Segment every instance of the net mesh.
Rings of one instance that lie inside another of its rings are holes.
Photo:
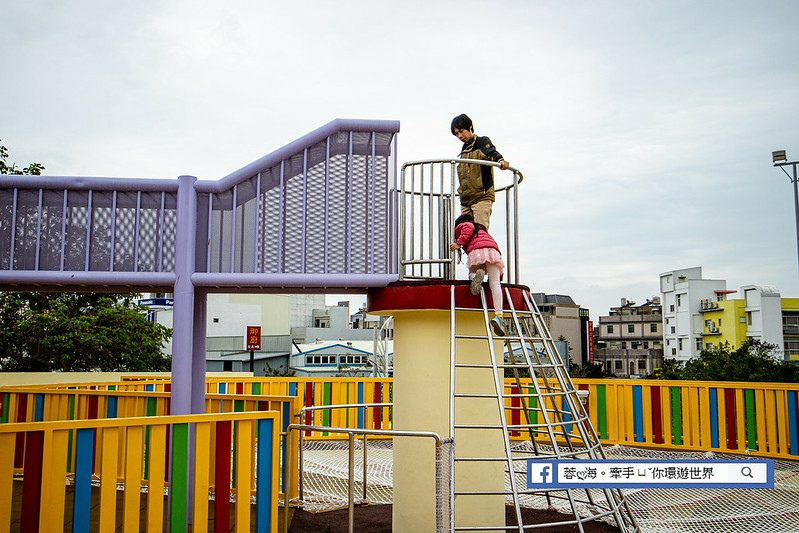
[[[624,491],[628,508],[645,533],[709,533],[713,532],[784,533],[799,532],[799,462],[775,460],[775,489],[645,489]],[[348,505],[348,441],[305,441],[303,449],[304,462],[304,493],[300,503],[305,509],[314,512],[343,508]],[[393,494],[393,448],[391,440],[370,440],[367,444],[367,482],[366,501],[371,504],[391,504]],[[741,456],[700,452],[681,452],[644,449],[616,445],[603,448],[608,459],[741,459]],[[438,458],[437,479],[438,492],[437,521],[446,529],[451,511],[448,496],[454,445],[445,441]],[[551,508],[571,515],[571,507],[564,491],[552,491],[520,496],[520,504],[525,507],[544,509]],[[585,493],[577,502],[577,507],[596,515],[597,508],[607,508],[604,490],[578,491],[572,490],[572,494]],[[355,458],[356,502],[363,499],[363,441],[357,440]],[[605,521],[613,523],[612,517],[605,517]]]

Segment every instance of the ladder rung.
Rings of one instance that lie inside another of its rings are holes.
[[[504,426],[498,425],[454,425],[454,429],[492,429],[490,430],[496,429],[500,429],[505,430]]]
[[[456,457],[453,461],[460,462],[507,462],[508,459],[505,457],[492,457],[484,458],[470,457],[466,457],[460,458]]]

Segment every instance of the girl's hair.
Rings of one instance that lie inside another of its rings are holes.
[[[473,216],[470,214],[461,214],[455,221],[454,226],[456,227],[461,224],[466,223],[472,223],[475,227],[475,229],[481,229],[487,232],[487,229],[481,224],[474,222]]]

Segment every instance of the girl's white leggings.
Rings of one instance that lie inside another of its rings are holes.
[[[483,268],[488,276],[489,289],[490,289],[496,313],[498,314],[502,314],[503,306],[503,297],[500,282],[501,270],[495,263],[486,263],[482,265],[477,265],[470,268],[470,279],[474,277],[474,274],[478,269]]]

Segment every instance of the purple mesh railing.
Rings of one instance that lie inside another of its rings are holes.
[[[272,153],[216,181],[199,181],[190,175],[172,179],[151,179],[47,176],[0,176],[0,290],[174,292],[173,357],[173,413],[202,412],[204,394],[206,293],[211,292],[279,292],[360,289],[383,286],[398,279],[396,203],[397,147],[398,121],[337,119]]]

